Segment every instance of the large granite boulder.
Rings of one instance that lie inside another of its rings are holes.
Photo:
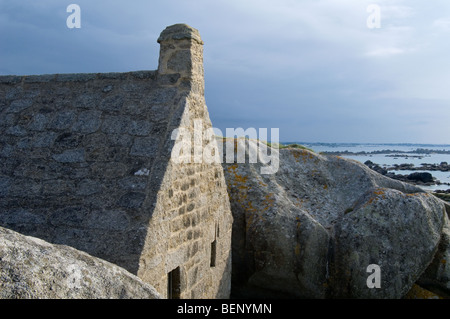
[[[425,287],[429,290],[435,292],[441,296],[446,298],[450,298],[450,222],[447,217],[446,220],[437,252],[431,264],[417,282],[420,286]]]
[[[39,239],[22,235],[11,230],[0,227],[0,299],[133,299],[159,299],[160,297],[156,290],[150,285],[143,282],[137,277],[128,272],[124,269],[106,261],[94,257],[70,247],[62,245],[53,245]]]
[[[258,149],[257,141],[239,139],[235,144],[235,163],[226,162],[225,155],[223,164],[234,218],[233,233],[233,255],[232,296],[241,297],[264,296],[306,298],[401,298],[406,294],[432,261],[438,248],[445,219],[445,210],[442,201],[417,187],[382,176],[361,163],[340,157],[320,155],[304,149],[292,148],[276,150],[271,148],[272,162],[279,156],[279,168],[272,174],[262,174],[272,163],[267,161],[267,156],[260,156],[257,163],[236,161],[240,148],[247,144],[246,151]],[[264,155],[265,149],[260,147],[260,155]]]

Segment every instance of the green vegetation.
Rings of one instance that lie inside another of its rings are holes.
[[[290,144],[274,143],[261,140],[258,140],[261,142],[272,148],[279,149],[286,149],[290,148],[307,150],[311,152],[315,152],[313,150],[302,145],[295,143]],[[216,135],[215,137],[218,139],[222,139],[224,141],[228,139],[227,137],[220,136]],[[246,136],[243,138],[248,139],[250,139]]]
[[[273,148],[282,149],[291,148],[308,150],[309,151],[314,152],[313,150],[302,145],[294,143],[295,144],[285,144],[277,143],[263,142],[265,143],[269,146]]]

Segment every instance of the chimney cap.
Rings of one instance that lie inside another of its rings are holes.
[[[159,43],[170,40],[178,40],[187,39],[194,40],[200,44],[204,44],[197,29],[193,28],[186,24],[176,24],[167,27],[162,32],[159,37],[157,41]]]

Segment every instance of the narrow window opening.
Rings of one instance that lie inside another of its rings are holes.
[[[216,249],[217,244],[217,240],[214,240],[211,244],[211,252],[210,267],[215,267],[216,265],[216,253],[217,247]]]
[[[217,222],[216,221],[214,232],[215,230],[214,240],[211,244],[211,252],[210,263],[210,267],[215,267],[216,265],[217,246],[217,239],[219,236],[219,226]]]
[[[170,299],[180,299],[181,289],[180,271],[180,267],[177,267],[177,268],[168,273],[168,284],[167,288],[168,288],[167,298]]]

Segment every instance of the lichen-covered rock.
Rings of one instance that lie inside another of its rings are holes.
[[[421,277],[418,282],[421,286],[428,288],[427,289],[436,293],[443,297],[450,298],[450,221],[447,217],[443,230],[437,253],[435,255],[433,261]]]
[[[272,149],[272,156],[279,153],[279,170],[273,174],[261,174],[261,168],[266,165],[261,161],[254,163],[223,163],[234,218],[233,233],[233,294],[237,296],[266,296],[320,298],[400,298],[404,296],[432,261],[441,237],[445,213],[443,202],[415,186],[390,179],[375,172],[358,162],[334,156],[325,156],[301,149]],[[380,288],[368,288],[368,266],[374,264],[380,266]],[[247,145],[257,149],[256,141],[247,140]],[[244,143],[235,143],[236,154]]]
[[[378,298],[398,298],[404,296],[410,289],[433,259],[440,239],[443,222],[443,209],[441,203],[431,195],[424,193],[418,193],[406,194],[394,189],[379,188],[356,205],[351,213],[345,214],[335,226],[336,258],[332,281],[335,295],[349,297]],[[367,267],[373,264],[379,265],[381,271],[380,289],[368,289],[366,282],[369,275]]]
[[[442,297],[434,293],[415,284],[411,289],[406,295],[403,299],[442,299]]]
[[[160,299],[159,295],[153,287],[120,267],[67,246],[61,245],[53,245],[36,238],[22,235],[11,230],[0,227],[0,299],[117,299],[121,298],[144,299]]]

